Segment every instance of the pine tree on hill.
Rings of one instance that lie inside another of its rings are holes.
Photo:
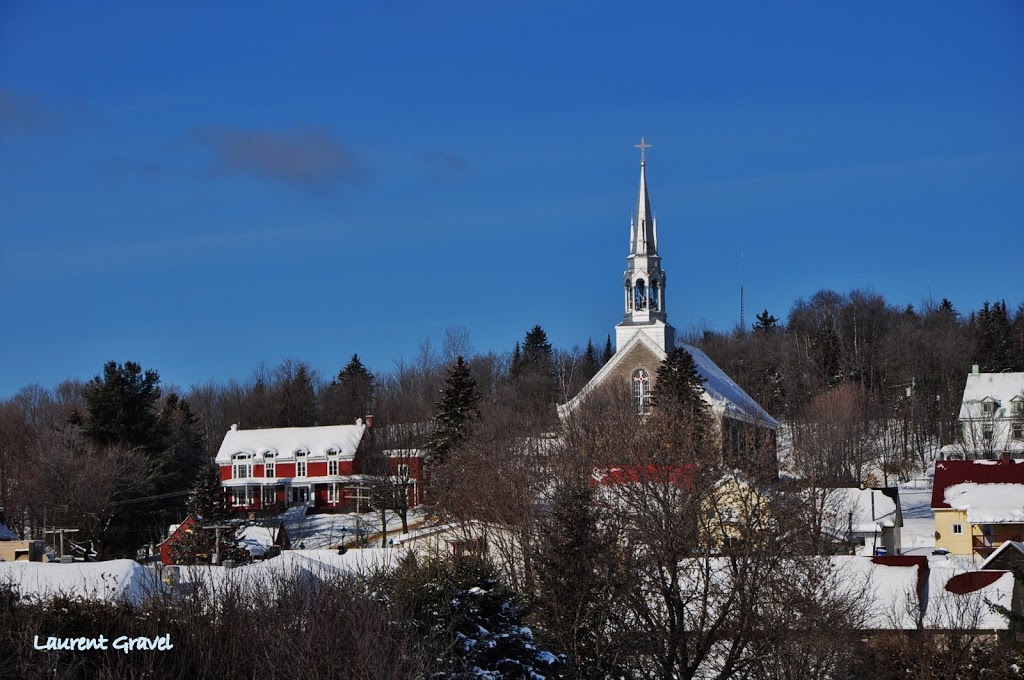
[[[609,334],[607,337],[605,345],[601,359],[602,361],[602,366],[610,361],[614,354],[614,350],[612,342]]]
[[[753,328],[754,331],[765,335],[773,333],[777,329],[779,319],[776,317],[768,313],[767,308],[761,313],[756,316],[756,322]]]
[[[352,424],[356,419],[370,414],[372,405],[375,387],[375,379],[373,375],[362,363],[357,354],[354,354],[348,364],[339,372],[337,380],[339,388],[339,416],[341,423]]]
[[[480,416],[477,406],[480,396],[476,388],[476,382],[462,356],[458,356],[455,364],[450,370],[441,400],[436,404],[436,413],[433,419],[435,430],[428,444],[428,448],[437,460],[442,460],[469,437],[475,422]]]
[[[153,370],[143,370],[139,364],[129,361],[122,365],[110,360],[104,365],[102,377],[96,376],[86,384],[83,390],[86,408],[84,433],[94,443],[101,446],[119,444],[142,449],[151,454],[158,448],[161,437],[159,431],[156,404],[161,395],[159,374]]]
[[[526,334],[523,346],[523,363],[528,366],[545,366],[550,368],[552,353],[552,348],[544,330],[537,324]]]
[[[590,338],[588,338],[588,343],[583,355],[581,362],[580,373],[580,381],[584,384],[590,380],[597,372],[600,368],[596,350]]]

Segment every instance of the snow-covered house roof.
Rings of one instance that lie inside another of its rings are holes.
[[[948,460],[935,462],[935,467],[931,505],[932,509],[959,509],[968,511],[968,521],[974,522],[974,516],[978,522],[995,523],[1005,521],[1024,521],[1011,519],[997,520],[992,517],[1015,517],[1024,505],[1024,462],[995,460]]]
[[[902,526],[902,517],[897,507],[898,491],[894,489],[854,488],[837,488],[829,491],[828,504],[841,525],[834,528],[840,533],[850,529],[855,533],[875,533],[887,527]]]
[[[353,459],[366,430],[366,424],[359,423],[354,425],[344,425],[243,430],[234,426],[227,432],[216,457],[218,465],[230,465],[235,454],[250,454],[256,457],[272,457],[285,460],[294,458],[296,454],[305,455],[310,459],[326,459],[329,454],[335,454],[341,459]]]
[[[77,562],[69,564],[30,562],[0,562],[0,582],[12,584],[21,596],[31,599],[46,599],[61,596],[91,600],[118,601],[123,599],[137,604],[157,590],[158,584],[155,573],[132,560],[121,559],[101,562]]]
[[[1024,372],[1008,373],[972,373],[967,376],[959,417],[963,419],[979,418],[985,415],[983,404],[988,403],[993,404],[994,411],[991,415],[997,418],[1007,418],[1012,416],[1012,404],[1015,400],[1024,402]]]
[[[966,482],[946,487],[944,495],[945,503],[952,508],[967,511],[968,522],[975,524],[983,523],[988,524],[1024,523],[1024,484],[1016,483],[998,483],[980,484],[972,482]]]
[[[969,562],[952,559],[934,559],[929,562],[928,600],[924,620],[925,628],[973,630],[1006,630],[1009,626],[1008,620],[990,607],[989,603],[1010,609],[1014,587],[1014,578],[1011,572],[999,570],[978,570]]]

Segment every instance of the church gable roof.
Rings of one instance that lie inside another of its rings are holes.
[[[580,391],[577,395],[564,404],[557,405],[559,416],[564,418],[574,411],[590,394],[594,390],[607,381],[609,377],[617,373],[620,366],[631,358],[635,359],[638,354],[648,354],[652,360],[651,365],[644,367],[653,374],[656,372],[659,365],[664,361],[666,354],[652,339],[642,332],[637,332],[621,349],[613,354],[611,358]]]
[[[681,344],[691,354],[698,372],[705,380],[704,386],[705,396],[712,406],[722,410],[727,417],[764,425],[772,429],[778,428],[778,422],[765,411],[736,383],[702,351],[690,345]],[[559,417],[565,417],[577,408],[582,401],[595,389],[620,372],[631,362],[636,363],[638,355],[645,356],[651,365],[643,366],[654,375],[667,355],[646,333],[637,332],[620,351],[616,352],[591,380],[574,398],[558,407]]]
[[[702,351],[690,345],[681,344],[693,357],[698,373],[705,378],[704,389],[718,405],[724,408],[727,416],[747,421],[765,424],[772,429],[776,429],[779,424],[752,398]]]

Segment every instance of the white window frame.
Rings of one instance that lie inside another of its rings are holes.
[[[306,477],[308,472],[308,462],[304,459],[296,460],[296,477]]]
[[[276,477],[276,464],[274,460],[269,460],[264,462],[264,477],[271,478]]]
[[[276,487],[272,486],[263,486],[261,494],[261,502],[263,507],[267,507],[276,504],[277,500],[276,493]]]
[[[252,487],[246,486],[244,487],[238,487],[232,490],[232,503],[233,507],[242,507],[252,505],[253,501]]]
[[[406,479],[410,478],[410,465],[402,463],[404,464],[397,464],[396,469],[396,475],[401,479]]]
[[[331,460],[329,459],[327,463],[327,474],[333,476],[338,476],[339,474],[340,465],[339,461],[335,459]]]
[[[237,453],[232,456],[232,479],[244,479],[253,477],[253,467],[252,454]]]
[[[952,526],[952,533],[955,535],[963,535],[963,524],[959,523],[954,523]]]

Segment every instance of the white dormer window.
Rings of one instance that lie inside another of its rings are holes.
[[[1016,418],[1024,418],[1024,398],[1018,395],[1011,400],[1011,407],[1012,415]]]
[[[253,453],[237,453],[232,455],[232,479],[248,478],[252,477],[253,469],[252,459]]]
[[[997,408],[999,404],[996,400],[991,397],[986,397],[982,402],[982,411],[983,415],[988,416],[994,416]]]

